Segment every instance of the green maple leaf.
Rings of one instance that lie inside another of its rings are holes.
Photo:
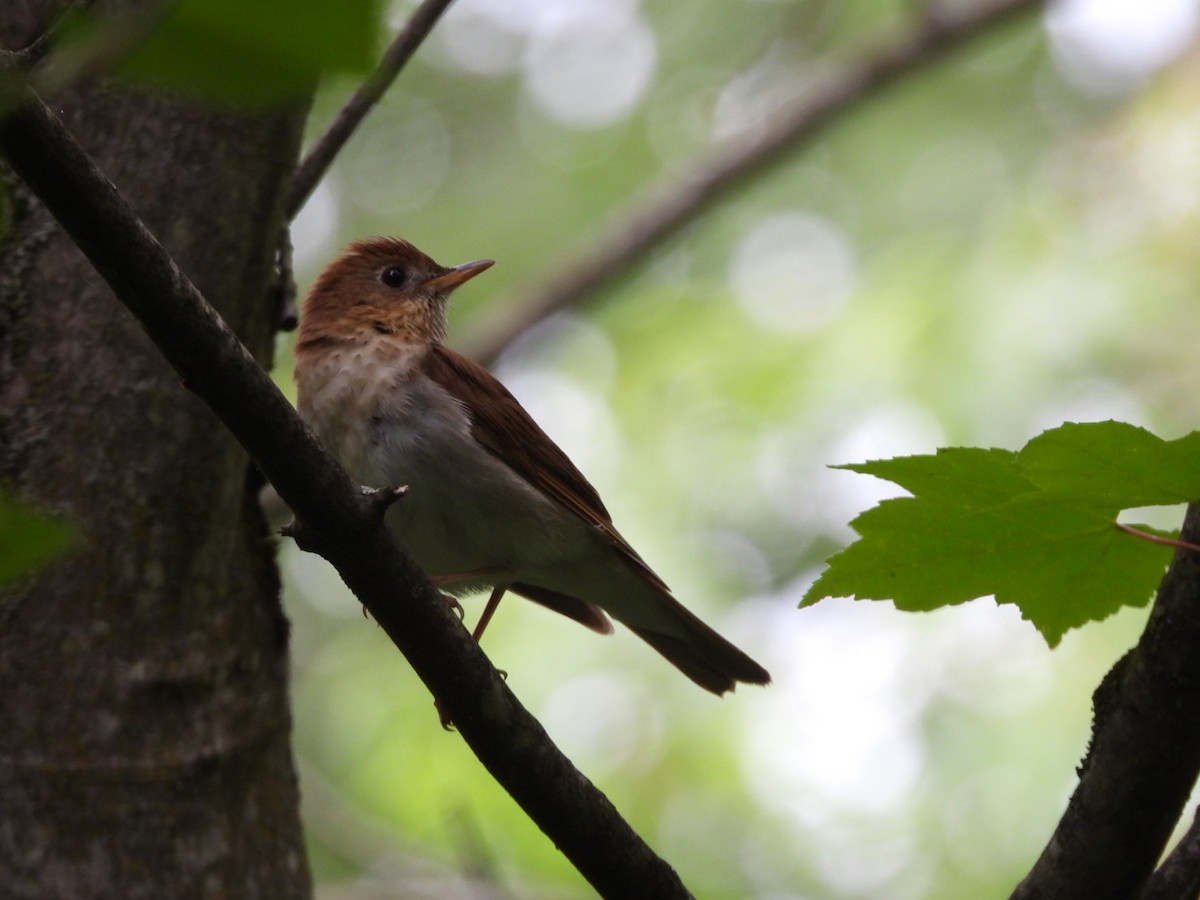
[[[1120,509],[1191,502],[1200,496],[1200,431],[1167,442],[1144,429],[1125,423],[1110,421],[1097,423],[1067,423],[1033,438],[1020,453],[1023,472],[1043,489],[1078,494],[1098,503],[1110,503]]]
[[[320,75],[328,73],[366,73],[372,64],[382,36],[381,4],[376,0],[345,0],[334,4],[321,0],[178,0],[167,5],[160,16],[152,8],[112,17],[102,11],[68,17],[61,28],[56,53],[70,55],[97,46],[122,45],[123,35],[140,37],[132,48],[118,56],[112,74],[129,81],[163,88],[200,98],[241,105],[272,104],[305,96]]]
[[[875,461],[838,467],[884,478],[908,490],[914,496],[884,501],[850,523],[862,538],[828,560],[829,567],[803,597],[802,606],[831,595],[892,601],[902,610],[930,610],[990,595],[1000,603],[1014,603],[1053,647],[1068,629],[1106,617],[1126,605],[1145,605],[1171,557],[1171,548],[1137,538],[1115,527],[1121,509],[1186,502],[1200,497],[1200,432],[1170,442],[1123,422],[1067,424],[1034,437],[1021,451],[954,447],[929,455]]]

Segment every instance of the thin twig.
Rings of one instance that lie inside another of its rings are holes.
[[[19,105],[27,87],[33,89],[39,96],[54,97],[64,92],[74,84],[109,73],[136,50],[163,22],[175,5],[171,0],[163,0],[91,15],[89,32],[83,37],[64,37],[63,31],[78,23],[75,16],[93,12],[85,0],[62,0],[48,10],[48,23],[31,43],[16,51],[0,51],[0,115]]]
[[[290,227],[286,222],[281,228],[276,249],[275,266],[271,288],[271,293],[274,300],[276,326],[279,331],[286,332],[294,331],[298,327],[297,289],[294,272],[294,249]]]
[[[532,291],[523,289],[521,303],[498,303],[500,309],[516,309],[500,322],[486,322],[477,333],[483,336],[466,341],[468,355],[485,362],[492,361],[516,338],[538,322],[563,309],[585,305],[601,289],[648,258],[655,249],[731,194],[765,173],[880,92],[987,33],[1004,21],[1042,6],[1042,0],[988,0],[961,12],[939,12],[928,15],[917,29],[848,66],[778,115],[771,127],[704,160],[615,219],[602,234],[587,241],[585,250]]]
[[[37,13],[37,20],[40,25],[37,35],[29,35],[30,41],[19,49],[5,52],[6,64],[26,75],[32,68],[43,60],[49,51],[62,20],[75,8],[81,5],[80,0],[55,0]]]
[[[376,68],[341,109],[333,122],[304,158],[295,174],[287,200],[286,215],[289,220],[295,217],[349,138],[390,86],[453,0],[424,0],[411,16],[388,48]]]

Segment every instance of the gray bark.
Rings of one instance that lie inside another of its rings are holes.
[[[34,580],[0,594],[0,891],[13,897],[303,897],[312,892],[299,822],[287,689],[287,633],[271,543],[255,500],[256,485],[245,453],[205,406],[188,392],[133,319],[25,187],[3,167],[5,215],[0,225],[0,481],[24,499],[60,513],[78,528],[82,540],[73,552]],[[269,363],[277,313],[269,290],[272,256],[300,137],[302,112],[247,115],[218,113],[173,100],[89,87],[52,99],[53,107],[260,361]],[[0,14],[0,37],[18,47],[26,27],[20,3]]]

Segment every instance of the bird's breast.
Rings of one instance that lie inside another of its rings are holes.
[[[529,548],[555,543],[578,530],[581,523],[512,470],[474,438],[470,411],[459,399],[421,372],[422,347],[377,349],[368,345],[338,347],[297,362],[298,410],[325,446],[359,483],[374,487],[408,484],[410,492],[388,515],[407,550],[431,575],[518,564],[530,553]]]
[[[343,342],[297,358],[298,412],[326,447],[359,483],[375,486],[390,484],[388,468],[377,456],[382,423],[402,419],[419,429],[422,417],[413,414],[412,399],[420,384],[417,370],[422,348],[380,341]]]

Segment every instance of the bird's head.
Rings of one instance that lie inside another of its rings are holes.
[[[304,303],[299,327],[298,344],[320,339],[348,337],[368,330],[405,335],[415,340],[444,342],[446,336],[447,300],[454,289],[494,264],[492,260],[479,260],[452,267],[442,266],[407,241],[396,238],[371,238],[353,243],[317,277]]]

